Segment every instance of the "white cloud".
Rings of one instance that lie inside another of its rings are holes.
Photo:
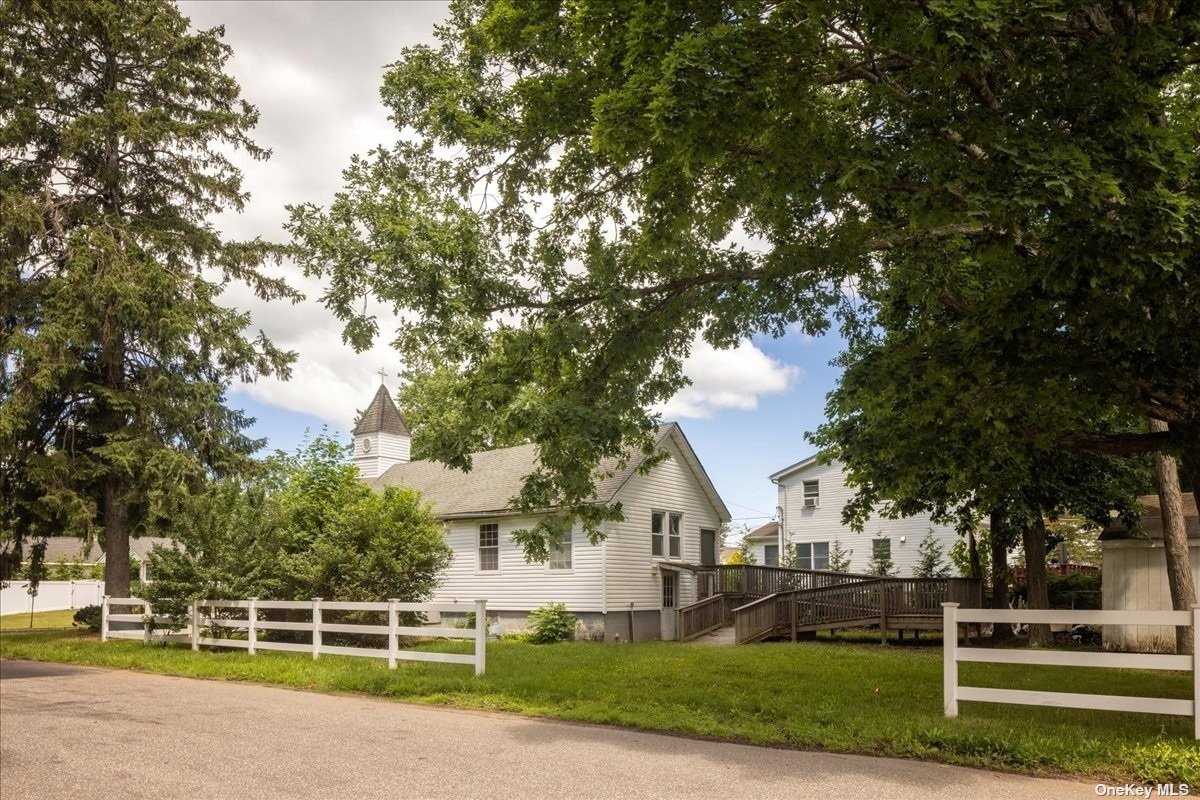
[[[719,411],[727,409],[749,411],[756,409],[761,395],[785,393],[804,375],[801,369],[772,358],[747,340],[743,340],[735,349],[718,350],[703,340],[697,340],[684,364],[684,371],[693,383],[657,409],[666,419],[685,418],[707,418]]]

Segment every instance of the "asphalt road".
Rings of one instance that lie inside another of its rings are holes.
[[[1,800],[225,798],[401,799],[438,798],[707,798],[714,800],[839,797],[858,798],[1095,798],[1093,784],[1035,779],[912,761],[750,747],[488,713],[431,708],[375,699],[19,661],[0,661],[0,796]]]

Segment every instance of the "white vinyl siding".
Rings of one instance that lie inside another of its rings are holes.
[[[578,527],[572,532],[571,569],[551,569],[548,563],[526,563],[522,548],[511,538],[514,531],[535,526],[539,517],[507,517],[487,521],[498,526],[498,571],[481,571],[477,569],[477,554],[480,520],[453,520],[446,523],[446,540],[454,554],[452,562],[441,574],[441,581],[430,602],[467,602],[486,598],[489,611],[510,611],[527,612],[551,602],[562,602],[573,612],[597,612],[602,610],[602,546],[591,544]]]
[[[719,530],[721,519],[673,441],[666,439],[663,444],[670,456],[645,475],[633,475],[613,499],[621,504],[624,521],[610,523],[608,527],[606,574],[608,611],[629,611],[631,602],[635,611],[661,608],[661,586],[656,562],[676,560],[669,557],[669,514],[679,514],[679,561],[690,564],[700,564],[700,529]],[[677,604],[682,606],[695,601],[694,579],[688,571],[679,574]],[[653,512],[663,513],[663,556],[653,555],[647,539],[652,538]]]
[[[893,520],[872,514],[860,534],[842,524],[842,510],[854,494],[854,489],[845,485],[841,464],[835,461],[827,466],[814,462],[778,479],[778,496],[788,545],[827,542],[831,549],[835,540],[840,540],[843,549],[850,552],[850,572],[865,573],[871,560],[873,539],[888,538],[891,542],[891,556],[898,576],[909,577],[919,558],[918,549],[921,541],[931,528],[944,549],[943,563],[949,567],[948,549],[960,538],[952,526],[934,524],[926,514]],[[816,507],[805,507],[806,485],[817,484],[819,501]]]
[[[1148,540],[1120,539],[1102,542],[1102,609],[1107,610],[1172,610],[1163,541],[1159,539]],[[1165,626],[1135,625],[1106,625],[1103,629],[1104,646],[1147,652],[1173,652],[1176,629]],[[1200,539],[1191,538],[1189,542],[1189,557],[1195,585],[1200,586]]]

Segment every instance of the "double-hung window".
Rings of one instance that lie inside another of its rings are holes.
[[[777,566],[779,563],[779,544],[764,545],[764,566]]]
[[[797,566],[802,569],[815,570],[827,570],[829,563],[829,542],[814,542],[812,543],[799,543],[795,545]]]
[[[681,558],[681,514],[671,513],[669,516],[668,541],[668,552],[670,558]]]
[[[551,545],[548,566],[549,570],[571,570],[573,557],[573,531],[568,530],[559,537],[556,543]]]
[[[804,508],[817,508],[819,505],[820,492],[819,491],[819,480],[803,481],[803,502]]]
[[[478,567],[479,571],[499,571],[499,531],[497,523],[486,523],[479,526]]]

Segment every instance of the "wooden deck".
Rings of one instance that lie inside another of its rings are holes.
[[[942,629],[942,602],[956,602],[966,609],[982,607],[982,586],[979,580],[958,578],[898,578],[747,565],[723,565],[714,567],[694,567],[702,599],[678,610],[677,637],[682,641],[692,640],[726,626],[733,626],[737,644],[776,638],[797,639],[801,633],[846,628],[878,627],[884,641],[889,631]]]

